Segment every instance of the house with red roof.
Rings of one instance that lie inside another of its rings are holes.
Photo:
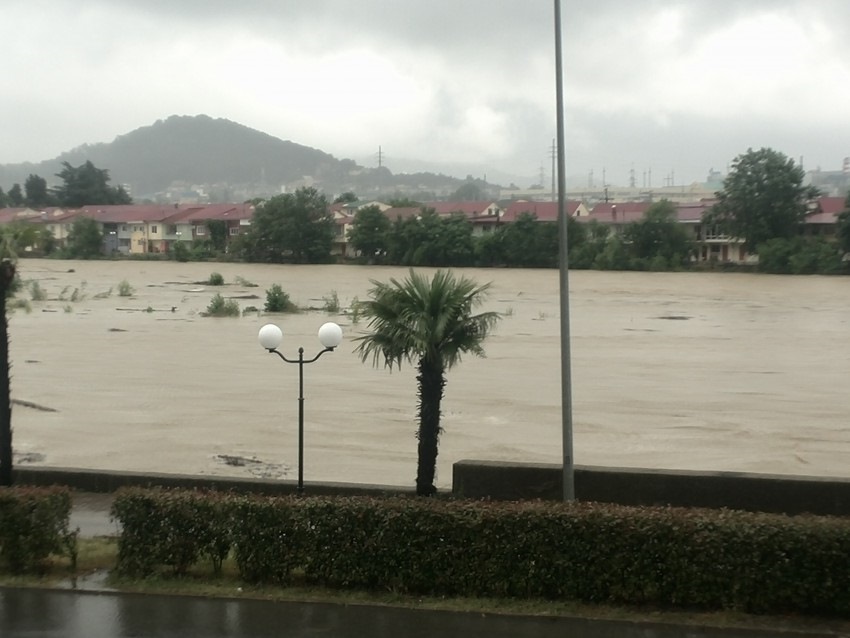
[[[518,200],[507,205],[502,216],[502,222],[507,223],[514,222],[521,214],[526,213],[534,215],[539,222],[558,222],[559,202],[545,202]],[[565,204],[566,214],[570,217],[576,218],[587,217],[590,212],[583,202],[576,200],[567,200]]]
[[[837,229],[838,217],[845,209],[847,200],[843,197],[820,197],[810,206],[806,216],[804,230],[806,236],[835,236]]]

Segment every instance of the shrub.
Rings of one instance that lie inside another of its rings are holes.
[[[163,564],[180,573],[204,556],[223,558],[231,544],[241,576],[248,581],[286,583],[297,569],[307,582],[322,586],[388,590],[421,595],[514,597],[730,610],[760,613],[805,613],[850,616],[850,520],[823,516],[787,516],[730,511],[579,503],[445,501],[419,498],[204,496],[200,494],[136,490],[135,502],[127,506],[122,495],[116,499],[114,511],[124,529],[118,546],[121,569],[146,573]]]
[[[172,254],[174,259],[179,262],[184,263],[188,261],[191,255],[191,251],[185,242],[178,240],[172,244]]]
[[[39,281],[35,280],[29,283],[30,296],[33,301],[43,301],[47,299],[47,295],[46,291],[42,288]]]
[[[353,324],[358,324],[362,313],[363,303],[355,296],[352,300],[350,307],[350,312],[351,320]]]
[[[291,302],[289,295],[283,291],[280,285],[274,284],[270,289],[266,290],[266,300],[264,308],[265,312],[296,312],[297,308],[293,302]]]
[[[31,571],[42,571],[50,554],[70,556],[72,569],[76,567],[77,545],[77,535],[68,528],[71,509],[71,495],[67,488],[54,487],[48,488],[0,488],[0,565],[15,574]]]
[[[206,315],[216,317],[227,317],[240,316],[241,312],[238,304],[235,300],[229,299],[225,300],[222,295],[217,293],[212,299],[206,310]]]
[[[25,299],[14,299],[9,302],[9,307],[13,310],[23,310],[27,313],[32,313],[32,307],[29,301]]]
[[[328,294],[330,295],[322,297],[324,305],[323,308],[327,313],[332,314],[338,314],[340,311],[340,304],[338,295],[337,291],[333,290]]]
[[[118,285],[118,295],[121,297],[130,297],[135,293],[134,289],[126,279],[121,281]]]
[[[212,272],[208,280],[207,284],[211,286],[220,286],[224,285],[224,278],[221,274],[217,272]]]
[[[117,493],[111,509],[111,516],[121,522],[122,531],[118,544],[117,572],[133,576],[143,576],[153,573],[158,566],[169,566],[174,574],[182,575],[201,558],[210,559],[215,573],[219,572],[223,561],[230,552],[229,526],[231,522],[226,495],[214,493],[156,489],[124,488]]]

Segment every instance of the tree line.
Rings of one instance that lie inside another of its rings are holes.
[[[557,267],[559,258],[558,224],[537,221],[533,213],[523,213],[513,223],[494,223],[491,231],[476,236],[472,223],[461,213],[443,216],[424,206],[417,215],[392,220],[376,205],[362,207],[355,215],[346,241],[355,250],[359,263],[411,266],[447,267],[486,266],[527,267]],[[336,225],[326,197],[312,187],[258,202],[250,228],[229,246],[230,257],[259,262],[325,263],[333,260],[332,252],[335,239],[341,239],[342,227]],[[629,224],[621,237],[612,235],[608,227],[594,221],[587,224],[568,218],[568,242],[573,268],[614,268],[667,270],[685,268],[693,250],[687,232],[675,221],[675,208],[670,202],[662,201],[652,206],[643,220]]]
[[[61,179],[61,184],[53,188],[48,187],[47,180],[39,175],[31,174],[26,178],[23,188],[17,182],[6,193],[0,187],[0,207],[28,207],[32,208],[59,207],[75,208],[90,205],[131,204],[132,200],[122,186],[111,186],[108,169],[99,169],[89,160],[83,164],[76,167],[67,162],[62,163],[63,169],[55,175]]]
[[[835,234],[809,236],[804,233],[805,220],[819,192],[806,184],[803,168],[774,149],[749,150],[735,158],[715,204],[702,219],[703,225],[727,236],[740,239],[748,253],[758,255],[760,271],[779,273],[835,273],[848,271],[845,255],[850,254],[850,194],[838,219]],[[449,267],[480,266],[530,267],[557,267],[559,260],[558,223],[538,221],[531,212],[522,214],[512,223],[494,223],[486,233],[476,234],[470,221],[460,213],[443,217],[424,207],[413,217],[390,219],[376,206],[366,206],[356,212],[347,240],[361,263],[412,266]],[[196,240],[190,248],[178,244],[175,259],[211,259],[227,252],[227,258],[256,262],[326,263],[333,261],[334,242],[342,243],[343,227],[335,223],[327,197],[314,188],[302,188],[297,191],[254,202],[256,210],[249,230],[227,242],[226,228],[210,227],[210,240]],[[630,223],[617,232],[596,221],[585,223],[568,218],[569,267],[579,269],[648,270],[680,270],[692,266],[695,247],[693,236],[676,219],[674,204],[663,200],[652,205],[641,220]],[[0,196],[0,205],[14,193],[24,204],[45,201],[71,207],[102,203],[131,203],[124,189],[109,186],[109,172],[88,162],[76,168],[64,162],[60,187],[48,189],[43,179],[31,174],[22,193],[20,187]],[[63,254],[76,257],[94,257],[100,253],[102,240],[91,221],[76,221]],[[357,202],[356,194],[346,192],[335,201]],[[392,203],[399,206],[421,206],[407,199]],[[39,238],[48,250],[50,238]]]

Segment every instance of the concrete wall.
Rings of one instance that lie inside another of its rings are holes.
[[[578,500],[617,503],[627,505],[668,505],[690,507],[725,508],[791,514],[809,513],[823,515],[850,516],[850,479],[787,476],[723,472],[707,472],[575,466],[575,489]],[[272,495],[294,494],[296,485],[293,481],[214,476],[203,476],[19,466],[14,469],[14,479],[17,484],[40,485],[64,485],[86,492],[111,492],[126,486],[227,490]],[[560,500],[562,493],[562,474],[560,465],[474,461],[468,460],[455,463],[453,470],[453,495],[466,498],[504,500],[536,499]],[[412,487],[339,483],[306,483],[304,492],[309,495],[412,495],[416,490]]]
[[[296,494],[296,483],[291,481],[214,476],[199,476],[157,473],[126,472],[67,468],[34,467],[18,466],[13,471],[14,483],[39,486],[62,485],[86,492],[112,492],[127,486],[218,490],[271,495]],[[376,496],[414,494],[416,489],[395,486],[336,483],[305,483],[305,495],[369,495]]]
[[[850,515],[850,479],[723,472],[708,472],[576,466],[574,482],[577,500],[617,503],[627,505],[667,505],[691,507],[724,508],[789,514]],[[562,496],[562,470],[560,465],[487,462],[465,460],[455,464],[453,470],[453,491],[456,495],[469,498],[489,498],[499,500],[535,499],[560,500]]]

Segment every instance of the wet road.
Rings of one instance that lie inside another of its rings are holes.
[[[639,624],[622,621],[595,621],[583,619],[505,616],[475,613],[457,613],[359,605],[340,605],[124,594],[0,588],[0,635],[4,638],[190,638],[200,637],[257,638],[271,637],[304,638],[317,636],[339,638],[430,638],[434,637],[493,638],[515,638],[520,636],[602,638],[775,638],[779,636],[804,636],[811,638],[835,634],[805,634],[743,629],[715,629],[656,623]]]

